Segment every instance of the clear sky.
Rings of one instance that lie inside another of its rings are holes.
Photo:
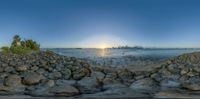
[[[0,0],[0,46],[9,45],[12,39],[13,35],[18,34],[22,36],[22,38],[31,38],[39,42],[42,47],[103,47],[123,45],[131,45],[129,46],[139,45],[147,47],[200,47],[200,0]]]

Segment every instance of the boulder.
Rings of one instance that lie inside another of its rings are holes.
[[[133,73],[130,71],[126,69],[123,70],[118,73],[118,76],[123,80],[129,80],[134,78]]]
[[[23,65],[21,66],[17,66],[16,69],[17,72],[22,72],[27,70],[28,69],[27,66]]]
[[[119,77],[118,76],[116,72],[111,72],[113,73],[106,73],[106,75],[104,79],[103,78],[103,83],[104,85],[109,84],[113,84],[118,83],[122,80],[117,78]]]
[[[181,82],[177,80],[170,79],[166,79],[160,82],[160,86],[163,88],[179,88],[181,84]]]
[[[78,81],[77,84],[77,85],[79,89],[82,93],[92,93],[97,92],[101,90],[99,83],[96,78],[92,77],[84,77],[84,78]]]
[[[78,95],[79,94],[79,90],[74,87],[70,85],[65,85],[63,86],[55,86],[50,89],[49,90],[50,93],[52,93],[56,96],[71,96]]]
[[[105,76],[105,74],[101,72],[97,71],[93,71],[91,74],[91,77],[95,77],[98,81],[103,81],[103,80]]]
[[[143,79],[133,82],[130,87],[131,89],[139,91],[156,91],[158,89],[158,85],[153,79],[149,78],[144,78],[146,79]]]
[[[10,66],[4,68],[4,70],[5,72],[10,73],[14,73],[15,71],[16,70],[12,67],[8,67]]]
[[[48,87],[53,87],[55,85],[55,81],[53,80],[50,80],[46,81],[45,85]]]
[[[4,84],[6,85],[4,86],[5,87],[1,86],[6,89],[3,89],[7,91],[7,92],[14,93],[23,93],[25,89],[25,87],[26,86],[22,85],[20,76],[13,74],[14,75],[10,75],[6,78]]]
[[[27,85],[31,85],[38,84],[43,77],[43,76],[37,73],[33,72],[29,73],[26,74],[28,75],[25,75],[23,82],[23,83]]]
[[[49,74],[48,78],[56,80],[54,79],[60,79],[62,76],[63,75],[59,72],[58,71],[54,71],[54,72]]]
[[[104,91],[95,93],[96,94],[83,95],[83,98],[90,99],[97,99],[95,98],[99,99],[97,98],[102,99],[125,99],[123,98],[128,99],[132,99],[137,98],[135,99],[140,98],[149,98],[150,96],[148,94],[142,93],[135,91],[130,88],[126,87],[113,87],[112,89],[108,89]]]
[[[200,83],[186,83],[182,85],[184,89],[185,88],[189,90],[196,91],[200,91]]]
[[[17,75],[13,74],[14,75],[9,75],[5,80],[4,84],[7,86],[17,86],[21,85],[21,77]]]
[[[56,81],[56,85],[60,86],[67,85],[72,85],[72,86],[76,84],[76,80],[62,80],[60,79]]]
[[[87,69],[85,68],[81,68],[76,70],[73,72],[73,79],[78,80],[79,80],[84,77],[89,75],[90,73],[91,72]]]
[[[72,74],[70,69],[66,68],[65,68],[60,72],[62,72],[64,79],[70,79],[71,75]]]

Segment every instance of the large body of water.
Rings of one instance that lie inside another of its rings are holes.
[[[200,51],[200,49],[86,49],[81,49],[63,48],[53,48],[51,49],[47,49],[53,51],[59,54],[73,57],[84,58],[88,58],[105,57],[105,58],[112,57],[116,57],[114,58],[126,56],[150,57],[172,57],[180,55],[184,53],[188,53]]]

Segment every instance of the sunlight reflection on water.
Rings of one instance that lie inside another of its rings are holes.
[[[99,56],[104,57],[108,55],[108,50],[106,49],[102,49],[100,50],[99,51]]]

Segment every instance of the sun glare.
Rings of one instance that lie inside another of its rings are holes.
[[[110,47],[108,45],[104,43],[105,44],[101,44],[100,43],[99,48],[104,49]]]

